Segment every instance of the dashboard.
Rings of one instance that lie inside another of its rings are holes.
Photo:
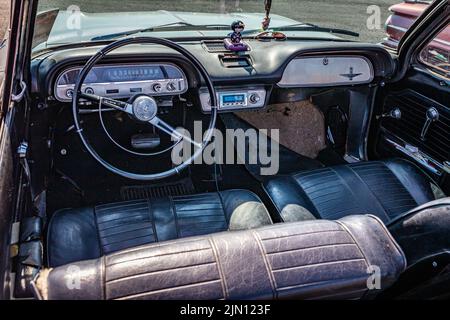
[[[193,54],[205,68],[216,88],[219,112],[262,108],[271,101],[274,91],[337,86],[351,86],[369,84],[373,82],[380,81],[393,74],[395,67],[394,60],[384,48],[376,45],[351,42],[313,41],[292,40],[281,42],[263,42],[255,40],[246,40],[253,50],[237,54],[221,49],[221,42],[215,41],[194,41],[179,43]],[[102,63],[94,67],[88,75],[82,87],[84,92],[117,99],[126,99],[138,94],[160,96],[165,101],[172,96],[182,95],[188,92],[194,93],[198,98],[203,112],[209,112],[211,107],[208,92],[197,72],[181,54],[163,46],[151,45],[129,45],[126,49],[113,51],[102,59]],[[40,95],[47,101],[55,100],[64,103],[71,102],[74,85],[81,69],[88,59],[99,50],[102,46],[91,46],[43,53],[32,61],[32,91]]]

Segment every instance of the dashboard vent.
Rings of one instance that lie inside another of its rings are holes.
[[[419,147],[420,150],[439,162],[448,161],[450,158],[450,110],[447,108],[411,90],[407,90],[394,94],[390,95],[386,98],[384,106],[384,112],[386,113],[397,107],[401,110],[402,115],[400,120],[385,118],[382,123],[382,127],[407,143]],[[439,120],[431,124],[424,140],[421,139],[421,132],[426,120],[426,111],[431,107],[435,107],[439,113]]]
[[[205,49],[209,52],[231,52],[225,48],[224,45],[223,41],[205,41],[203,42]]]

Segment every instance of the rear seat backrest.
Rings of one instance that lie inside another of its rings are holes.
[[[337,221],[320,220],[279,224],[252,230],[221,233],[142,246],[114,253],[98,259],[83,261],[42,271],[35,284],[38,295],[44,299],[252,299],[301,298],[310,299],[329,298],[362,298],[369,294],[377,294],[380,290],[369,290],[367,282],[371,272],[375,271],[382,290],[390,286],[406,267],[404,254],[378,217],[367,215],[345,217]],[[70,289],[67,285],[69,280],[78,286],[77,290]]]

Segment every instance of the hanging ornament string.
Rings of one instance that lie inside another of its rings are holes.
[[[266,15],[262,23],[262,28],[265,32],[269,27],[270,23],[270,13],[272,2],[272,0],[265,0],[265,9]]]

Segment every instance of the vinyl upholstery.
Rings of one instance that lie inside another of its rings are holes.
[[[108,254],[100,258],[82,261],[42,271],[36,282],[38,296],[44,299],[259,299],[286,298],[325,299],[353,299],[369,297],[390,286],[406,267],[404,254],[378,217],[367,215],[348,216],[338,221],[319,220],[279,224],[243,231],[226,232],[153,244],[149,244]],[[368,290],[369,266],[378,266],[380,273],[381,289]],[[69,280],[78,281],[78,290],[72,290],[66,286]],[[72,273],[78,279],[70,279]],[[71,273],[76,268],[77,272]]]
[[[435,199],[430,183],[431,181],[414,165],[408,161],[397,159],[392,160],[363,162],[343,165],[302,172],[296,174],[276,177],[265,184],[265,188],[280,214],[283,221],[294,221],[314,219],[338,219],[347,215],[360,214],[372,214],[377,216],[385,223],[414,208]]]
[[[270,216],[261,201],[254,193],[244,190],[230,190],[217,193],[210,193],[159,199],[131,201],[77,209],[65,209],[55,213],[51,219],[48,232],[47,247],[48,265],[53,267],[77,261],[96,258],[124,249],[150,243],[198,235],[213,233],[228,230],[236,230],[252,228],[272,223]]]

